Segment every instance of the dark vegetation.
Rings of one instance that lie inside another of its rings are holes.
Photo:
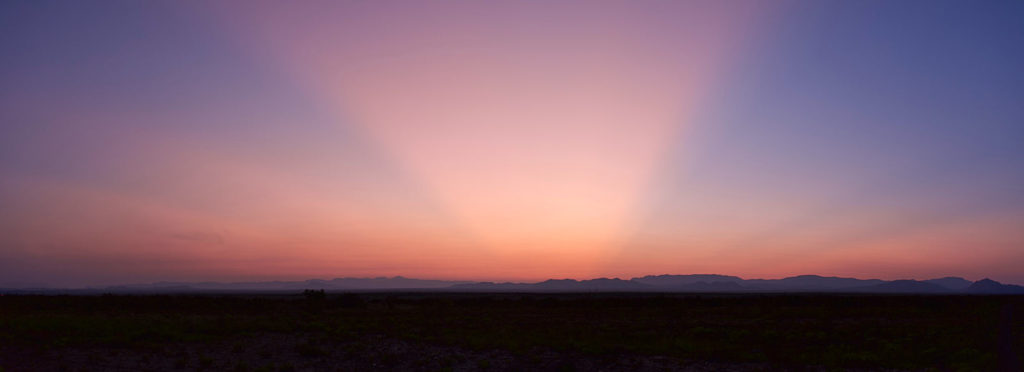
[[[753,369],[801,368],[820,369],[997,370],[1018,364],[1024,348],[1024,296],[938,296],[773,294],[769,295],[595,294],[330,293],[308,291],[290,295],[0,296],[0,371],[52,369],[109,369],[119,357],[132,359],[127,369],[240,370],[349,369],[489,370],[494,369],[587,369],[604,366],[621,369],[644,369],[654,357],[658,368]]]

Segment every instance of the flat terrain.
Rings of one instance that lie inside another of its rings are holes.
[[[764,295],[355,293],[343,294],[292,293],[281,294],[40,296],[0,295],[0,369],[4,371],[73,370],[227,370],[250,371],[331,370],[657,370],[994,370],[1019,368],[1024,349],[1024,296],[910,296],[783,294]]]

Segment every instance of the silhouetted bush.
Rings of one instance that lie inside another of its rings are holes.
[[[316,302],[321,302],[326,300],[326,294],[324,289],[317,290],[307,289],[302,292],[304,297],[307,301]]]

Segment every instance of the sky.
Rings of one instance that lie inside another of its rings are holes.
[[[706,273],[768,279],[805,274],[887,279],[923,279],[951,276],[1024,284],[1024,5],[1019,1],[307,1],[42,1],[0,2],[0,287],[76,287],[160,281],[237,281],[382,276],[505,281]]]

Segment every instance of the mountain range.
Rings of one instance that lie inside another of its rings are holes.
[[[539,282],[483,282],[416,279],[400,277],[313,279],[302,281],[220,282],[161,282],[70,290],[50,289],[0,289],[0,293],[46,292],[61,291],[67,292],[138,293],[223,292],[286,291],[309,289],[322,289],[330,291],[396,291],[401,290],[463,292],[667,292],[690,293],[754,293],[789,292],[870,293],[941,294],[1024,294],[1024,286],[1000,283],[990,279],[984,279],[974,282],[958,277],[949,277],[926,280],[894,280],[864,279],[805,275],[776,279],[745,279],[735,276],[708,274],[664,275],[638,277],[630,279],[602,278],[585,280],[565,279],[551,279]]]
[[[946,294],[1024,294],[1024,286],[1004,284],[988,279],[973,282],[957,277],[948,277],[921,281],[915,280],[895,280],[863,279],[806,275],[775,279],[744,279],[734,276],[707,274],[689,275],[665,275],[638,277],[627,280],[603,278],[577,281],[572,279],[551,280],[535,283],[503,283],[483,282],[452,285],[449,289],[457,291],[475,291],[479,292],[496,291],[549,292],[704,292],[724,293],[787,292],[872,293]]]

